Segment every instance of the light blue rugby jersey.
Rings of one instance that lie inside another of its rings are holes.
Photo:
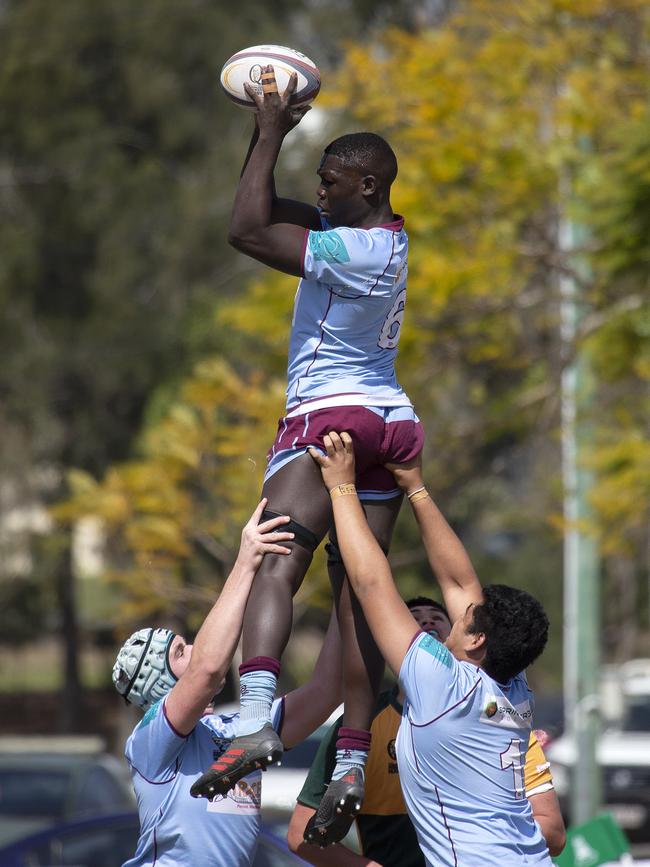
[[[469,663],[458,661],[437,638],[424,634],[418,635],[405,656],[399,677],[407,698],[397,740],[397,756],[404,797],[428,866],[449,867],[552,865],[544,837],[534,819],[524,788],[524,767],[532,723],[533,696],[522,673],[504,685],[497,684],[483,670]]]
[[[175,732],[165,715],[163,699],[149,709],[128,739],[125,750],[137,798],[140,821],[140,835],[135,855],[123,867],[229,867],[249,867],[255,853],[260,826],[261,772],[257,772],[240,781],[228,795],[212,802],[191,797],[189,788],[227,747],[234,736],[239,713],[226,716],[210,715],[203,716],[190,735],[184,737]],[[283,700],[279,699],[273,704],[272,719],[276,729],[281,724]]]
[[[408,238],[403,226],[403,219],[399,218],[388,226],[369,229],[342,227],[331,229],[324,222],[324,231],[307,231],[303,261],[303,275],[296,294],[289,350],[287,404],[287,411],[295,410],[302,402],[335,395],[362,395],[355,403],[378,406],[410,406],[410,402],[397,382],[394,365],[406,300]],[[351,402],[342,397],[341,403]]]

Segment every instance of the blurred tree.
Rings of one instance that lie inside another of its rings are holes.
[[[650,596],[648,551],[650,546],[650,151],[650,114],[647,109],[613,131],[612,147],[604,153],[586,183],[585,195],[592,207],[586,218],[598,243],[595,255],[597,309],[585,323],[585,341],[601,386],[597,436],[590,462],[598,475],[592,498],[604,555],[608,558],[611,601],[606,618],[607,634],[620,638],[611,642],[619,660],[626,659],[639,648],[638,627],[650,625]],[[650,653],[650,640],[644,647]],[[645,617],[638,616],[645,609]]]
[[[558,277],[573,265],[558,245],[558,221],[567,205],[559,190],[567,179],[584,205],[572,215],[581,220],[598,205],[597,188],[608,158],[626,172],[628,196],[619,200],[623,214],[634,204],[640,222],[642,197],[625,149],[629,117],[642,116],[647,105],[648,10],[642,0],[460,1],[438,29],[420,29],[449,13],[447,3],[352,3],[334,17],[314,0],[291,8],[289,32],[256,3],[231,16],[205,0],[183,5],[155,0],[136,10],[124,0],[93,3],[6,2],[0,15],[0,167],[4,180],[0,205],[0,295],[8,314],[0,326],[7,362],[0,376],[0,421],[7,432],[24,431],[24,462],[81,468],[68,516],[99,512],[110,527],[115,573],[133,615],[174,601],[177,616],[191,619],[192,587],[210,579],[196,552],[195,527],[220,539],[232,557],[239,521],[255,502],[260,474],[247,476],[240,505],[223,480],[243,472],[244,454],[262,460],[278,414],[294,279],[272,274],[252,281],[253,264],[224,250],[225,223],[251,118],[213,97],[216,45],[220,59],[248,42],[291,39],[315,59],[340,57],[340,36],[351,38],[337,83],[330,79],[318,100],[337,126],[367,126],[389,136],[401,161],[394,205],[406,214],[411,243],[409,306],[398,372],[426,424],[428,473],[441,504],[484,564],[486,578],[497,578],[529,557],[531,569],[510,578],[541,592],[558,621],[559,585],[546,578],[560,550],[541,526],[557,506],[559,374],[566,359],[560,346]],[[594,279],[585,288],[594,312],[587,338],[608,346],[607,329],[619,315],[620,372],[602,390],[600,406],[627,389],[639,410],[627,431],[638,434],[643,366],[635,349],[644,337],[633,301],[646,249],[639,239],[634,270],[617,271],[592,249],[577,251],[593,260]],[[212,395],[208,420],[187,391],[175,402],[176,385],[196,357],[219,350],[220,376],[238,384]],[[282,161],[281,175],[299,195],[313,198],[314,175],[303,168],[316,143],[299,136]],[[395,547],[405,587],[427,580],[411,524],[405,515]],[[172,426],[177,447],[187,439],[196,462],[184,464],[153,442]],[[126,457],[141,422],[149,429],[139,460],[103,470]],[[617,251],[614,216],[602,242],[603,255]],[[216,420],[233,435],[230,445],[208,433]],[[121,505],[116,519],[103,513],[113,493]],[[408,29],[377,30],[400,14]],[[534,567],[544,558],[544,576]]]
[[[81,469],[69,474],[71,497],[51,510],[60,523],[70,523],[90,514],[100,518],[106,540],[106,568],[104,576],[114,590],[109,625],[120,638],[152,618],[185,633],[198,628],[236,558],[242,528],[259,496],[266,452],[283,389],[283,380],[270,378],[263,368],[244,377],[237,374],[226,360],[216,357],[199,363],[162,419],[144,434],[139,458],[112,466],[100,483]]]
[[[74,465],[101,476],[108,463],[126,458],[143,421],[160,418],[178,382],[199,356],[223,346],[223,335],[213,327],[212,310],[222,296],[256,270],[253,262],[232,256],[225,243],[225,225],[251,118],[215,95],[219,65],[234,51],[254,41],[296,44],[325,67],[337,54],[342,19],[313,0],[250,2],[235,11],[209,0],[181,4],[168,0],[152,0],[135,8],[128,0],[50,2],[46,0],[5,0],[0,5],[0,301],[5,314],[0,322],[4,364],[0,373],[0,485],[4,518],[60,497],[65,469]],[[445,4],[354,0],[343,5],[346,35],[368,31],[397,13],[414,22],[413,14],[439,14]],[[70,557],[63,537],[51,565],[60,576],[61,631],[67,646],[69,688],[77,694],[75,593],[70,591]],[[0,533],[3,554],[16,542],[15,534]]]
[[[37,505],[61,497],[65,469],[72,465],[101,476],[106,466],[127,456],[147,411],[160,415],[174,387],[198,357],[223,345],[223,336],[213,328],[212,309],[221,297],[253,270],[250,262],[232,257],[225,242],[225,225],[249,119],[216,94],[219,63],[250,41],[285,41],[285,14],[295,3],[250,3],[233,13],[223,5],[206,0],[178,4],[172,0],[153,0],[135,7],[127,0],[49,2],[45,0],[7,0],[0,7],[0,303],[4,312],[0,325],[4,361],[0,375],[0,500],[3,506],[0,545],[13,545],[14,535],[2,531],[16,513],[33,513]],[[59,589],[60,631],[66,645],[67,701],[73,716],[79,701],[75,598],[67,539],[61,537],[49,567]]]

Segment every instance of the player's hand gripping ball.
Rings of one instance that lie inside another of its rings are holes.
[[[244,89],[244,84],[248,83],[259,96],[264,93],[264,82],[262,78],[262,69],[269,65],[273,66],[278,91],[282,93],[286,90],[291,74],[295,72],[297,76],[296,90],[292,96],[290,106],[297,107],[308,105],[317,95],[320,89],[320,73],[314,62],[298,51],[278,45],[259,45],[242,50],[233,55],[223,66],[220,77],[222,87],[227,96],[236,104],[247,110],[255,110],[256,106]]]

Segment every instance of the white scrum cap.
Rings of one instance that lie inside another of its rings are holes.
[[[151,705],[163,698],[178,680],[169,667],[169,649],[175,634],[170,630],[162,628],[145,628],[137,631],[125,642],[119,652],[113,669],[112,678],[116,688],[127,701],[146,710]]]

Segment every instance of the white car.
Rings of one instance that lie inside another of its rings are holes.
[[[607,682],[601,696],[601,706],[610,709],[618,703],[616,712],[606,725],[597,743],[596,758],[602,772],[603,796],[603,807],[612,813],[631,841],[637,843],[650,843],[650,660],[633,660],[617,668],[611,682],[616,684],[619,696],[607,691]],[[550,743],[544,750],[550,762],[555,786],[565,818],[569,817],[570,787],[577,758],[575,741],[566,733]]]

